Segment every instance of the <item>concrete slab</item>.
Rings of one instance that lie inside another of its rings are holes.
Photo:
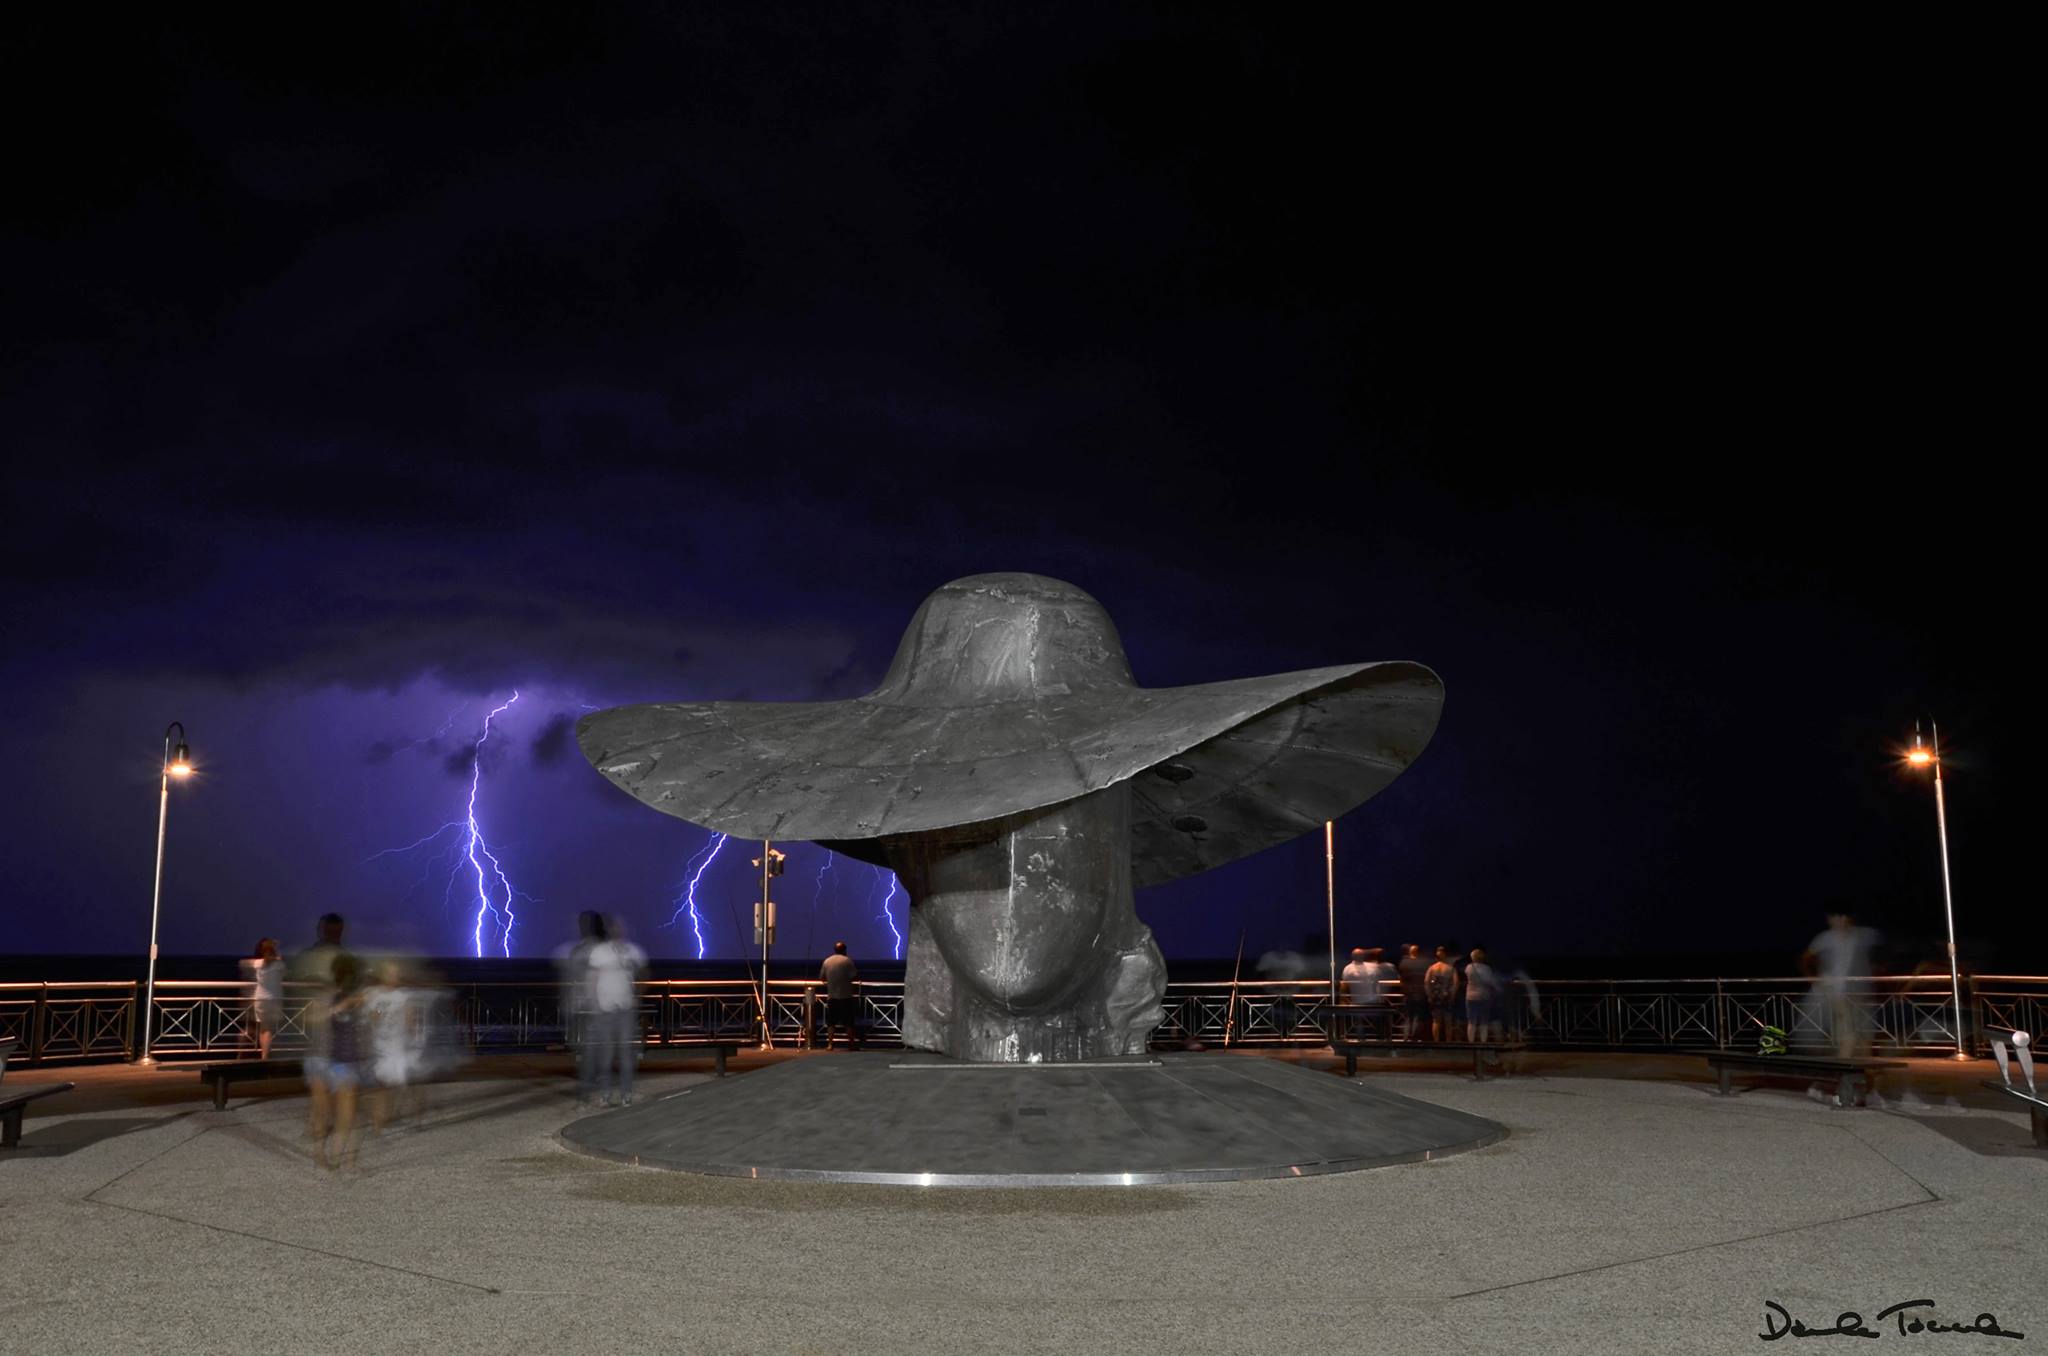
[[[1342,1081],[1287,1065],[1219,1054],[1072,1064],[973,1064],[879,1052],[787,1063],[747,1077],[700,1086],[574,1122],[561,1133],[570,1148],[629,1165],[752,1179],[964,1187],[1128,1186],[1306,1176],[1415,1162],[1482,1147],[1506,1136],[1504,1126],[1353,1080]]]

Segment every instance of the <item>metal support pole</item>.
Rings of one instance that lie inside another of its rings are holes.
[[[1945,817],[1945,805],[1939,746],[1938,724],[1931,724],[1934,782],[1947,930],[1947,942],[1955,1017],[1956,1059],[1970,1059],[1967,1048],[1953,916],[1953,907]]]
[[[1334,821],[1326,821],[1326,921],[1327,925],[1330,1010],[1330,1029],[1333,1040],[1337,1035],[1338,979],[1334,925]]]
[[[143,1006],[140,1064],[147,1066],[155,1063],[151,1053],[154,972],[158,956],[158,930],[167,819],[169,775],[169,739],[167,734],[160,794],[160,805],[152,905],[152,920],[147,965],[146,989]]]
[[[762,964],[760,1006],[762,1029],[761,1048],[768,1048],[773,1044],[768,1004],[769,990],[768,978],[771,926],[770,884],[772,860],[771,856],[772,842],[764,839],[761,866],[760,934],[762,946]]]

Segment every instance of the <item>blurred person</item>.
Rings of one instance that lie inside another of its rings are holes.
[[[328,1020],[333,998],[333,978],[336,962],[344,957],[355,963],[342,942],[345,923],[340,914],[329,912],[318,919],[316,943],[291,958],[289,978],[317,987],[303,1014],[307,1044],[302,1066],[309,1093],[308,1135],[324,1143],[329,1127],[330,1106],[329,1085],[323,1074],[328,1060]]]
[[[1275,1033],[1282,1041],[1291,1037],[1297,1022],[1297,998],[1317,995],[1321,987],[1316,981],[1320,973],[1327,980],[1322,962],[1314,955],[1318,938],[1312,936],[1301,951],[1276,950],[1263,953],[1255,966],[1255,972],[1268,981],[1297,981],[1292,983],[1270,983],[1271,1009]]]
[[[596,1097],[597,1040],[590,961],[592,950],[606,938],[603,920],[597,912],[586,910],[578,914],[578,940],[570,946],[557,952],[556,959],[561,974],[564,1038],[573,1053],[577,1072],[577,1105],[588,1105]]]
[[[1384,982],[1394,977],[1394,968],[1382,962],[1383,948],[1353,948],[1350,961],[1342,972],[1346,1000],[1352,1009],[1350,1026],[1354,1037],[1363,1029],[1377,1036],[1383,1033],[1388,1013]]]
[[[370,1048],[369,1020],[356,959],[344,951],[334,958],[332,974],[333,985],[326,1010],[327,1053],[319,1076],[332,1108],[331,1134],[325,1128],[316,1140],[316,1159],[325,1169],[353,1168],[355,1160],[355,1124],[360,1089],[367,1077]],[[335,1144],[335,1153],[329,1154],[330,1138]]]
[[[597,918],[597,939],[587,954],[590,1018],[594,1031],[595,1091],[603,1106],[630,1105],[639,1046],[637,981],[648,970],[646,953],[625,938],[622,920],[612,916]]]
[[[1498,997],[1504,1038],[1523,1039],[1530,1027],[1541,1022],[1540,997],[1533,979],[1517,958],[1504,955],[1492,948],[1487,948],[1487,965],[1492,966],[1498,985]]]
[[[1457,989],[1451,1004],[1452,1040],[1466,1039],[1464,1022],[1466,981],[1466,969],[1469,963],[1469,954],[1457,938],[1447,940],[1444,948],[1457,976]]]
[[[1487,962],[1487,953],[1483,947],[1477,947],[1470,954],[1466,975],[1465,1007],[1467,1038],[1474,1041],[1497,1041],[1502,1040],[1501,1007],[1504,987],[1496,971]]]
[[[370,1114],[373,1132],[380,1134],[391,1119],[395,1099],[413,1080],[417,1072],[413,1029],[418,1014],[412,996],[404,986],[401,968],[396,961],[386,961],[379,969],[377,983],[365,993],[362,1004],[368,1031]]]
[[[1849,1059],[1869,1053],[1868,1004],[1863,1001],[1879,935],[1874,929],[1857,926],[1852,915],[1844,908],[1827,913],[1827,928],[1814,938],[1801,957],[1801,968],[1815,978],[1808,1002],[1817,1026],[1824,1017],[1839,1055]]]
[[[251,956],[240,962],[241,972],[252,987],[251,1017],[260,1059],[268,1060],[275,1038],[284,1021],[283,990],[286,968],[274,938],[264,937],[257,944]]]
[[[1405,1039],[1424,1040],[1429,1027],[1430,1013],[1425,978],[1431,963],[1422,956],[1419,944],[1404,944],[1401,958],[1396,967],[1402,997]]]
[[[1429,1008],[1431,1039],[1440,1042],[1452,1040],[1454,1027],[1453,1009],[1459,988],[1459,979],[1455,966],[1451,964],[1449,947],[1439,945],[1435,950],[1435,961],[1427,969],[1424,979]]]
[[[848,952],[847,943],[839,940],[821,966],[820,979],[826,990],[826,1014],[827,1050],[832,1049],[837,1030],[844,1027],[851,1048],[857,1050],[863,1047],[857,1024],[858,1008],[858,970]]]

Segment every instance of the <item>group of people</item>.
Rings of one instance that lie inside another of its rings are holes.
[[[1342,974],[1343,998],[1355,1031],[1389,1027],[1397,1006],[1402,1019],[1402,1036],[1408,1040],[1459,1041],[1501,1041],[1508,1025],[1510,1001],[1517,986],[1532,989],[1525,975],[1504,975],[1489,962],[1485,947],[1475,947],[1466,954],[1453,944],[1436,946],[1433,957],[1425,957],[1419,943],[1402,946],[1398,963],[1386,962],[1384,948],[1355,948]]]
[[[407,1091],[438,1070],[447,1042],[434,1039],[448,1028],[441,995],[429,986],[409,982],[400,963],[385,959],[372,968],[343,945],[344,921],[338,913],[321,916],[316,943],[286,962],[273,938],[262,938],[242,968],[252,987],[251,1019],[260,1056],[267,1059],[285,1022],[284,987],[287,980],[315,991],[304,1007],[306,1046],[302,1067],[310,1094],[308,1131],[317,1161],[325,1168],[350,1167],[355,1161],[358,1112],[366,1100],[373,1133],[381,1133],[395,1116],[410,1110]]]

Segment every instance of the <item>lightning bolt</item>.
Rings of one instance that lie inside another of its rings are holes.
[[[675,926],[686,910],[696,943],[696,959],[703,960],[706,948],[695,897],[698,884],[706,870],[728,840],[728,835],[719,832],[706,847],[693,856],[685,866],[685,872],[695,871],[688,878],[684,891],[675,902],[676,908],[666,926]]]
[[[491,735],[494,720],[520,699],[516,689],[507,701],[491,710],[484,719],[483,728],[472,747],[471,776],[463,817],[448,822],[411,843],[374,853],[367,860],[407,854],[447,839],[449,844],[433,857],[412,889],[418,889],[439,865],[449,873],[443,903],[453,904],[458,880],[464,876],[464,862],[474,879],[477,907],[472,929],[473,954],[484,955],[486,921],[505,956],[509,957],[512,932],[516,921],[513,900],[528,898],[512,884],[477,821],[477,806],[481,777],[482,750]],[[493,895],[502,895],[502,904]],[[502,915],[502,932],[498,921]]]
[[[888,890],[881,902],[882,911],[881,916],[886,922],[894,939],[892,958],[901,960],[903,937],[898,927],[890,904],[898,892],[899,883],[895,875],[877,866],[878,873],[888,878]]]
[[[488,861],[491,872],[504,892],[502,946],[504,955],[509,958],[512,929],[516,920],[512,907],[515,891],[485,839],[476,818],[476,803],[480,782],[483,746],[489,737],[493,720],[517,702],[519,695],[515,689],[507,702],[493,709],[485,718],[482,730],[473,748],[470,789],[466,810],[468,837],[466,855],[475,873],[478,903],[473,932],[475,956],[483,955],[483,931],[487,916],[495,924],[500,907],[492,902],[483,862]]]

